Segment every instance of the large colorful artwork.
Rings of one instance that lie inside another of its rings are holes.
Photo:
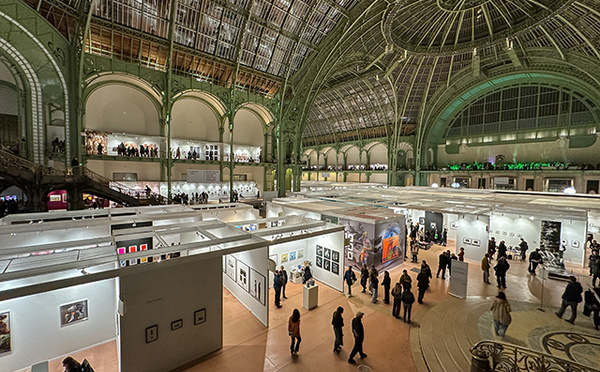
[[[10,312],[6,311],[7,312],[0,312],[0,357],[6,354],[10,354],[12,350],[11,347],[11,340],[10,317]]]
[[[61,327],[88,320],[88,303],[87,298],[76,302],[63,305],[61,305],[59,310],[60,314],[60,321]]]
[[[399,256],[399,235],[396,235],[383,239],[382,252],[382,263],[387,262]]]

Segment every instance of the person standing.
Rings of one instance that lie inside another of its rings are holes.
[[[592,257],[594,257],[593,260],[593,265],[591,266],[592,280],[592,284],[594,288],[596,285],[596,281],[600,276],[600,259],[599,252],[596,248],[595,250],[594,248],[592,256],[591,255],[590,260],[592,263]]]
[[[282,286],[283,285],[281,276],[279,272],[275,271],[273,282],[273,286],[275,293],[275,305],[277,308],[281,308],[280,301],[281,292]]]
[[[598,251],[594,249],[592,249],[592,251],[589,257],[589,263],[588,261],[589,271],[589,276],[592,276],[595,263],[598,257]]]
[[[419,244],[413,239],[410,244],[411,256],[411,262],[413,263],[417,263],[418,257],[419,248]]]
[[[559,311],[555,313],[557,317],[561,318],[565,311],[567,307],[570,307],[572,313],[570,319],[565,320],[573,325],[577,315],[577,306],[582,300],[583,287],[577,280],[576,276],[570,276],[569,281],[562,296],[561,307],[560,305]]]
[[[448,273],[451,277],[452,274],[451,273],[452,262],[455,260],[458,260],[457,256],[453,253],[451,255],[450,253],[450,258],[449,258],[447,266],[448,268]],[[449,251],[448,252],[449,254]]]
[[[351,296],[351,287],[357,279],[355,274],[351,266],[350,265],[344,274],[344,279],[347,285],[348,289],[348,296]]]
[[[339,353],[341,348],[343,345],[343,329],[344,323],[342,315],[344,310],[340,305],[334,312],[332,318],[332,322],[335,338],[334,344],[334,348],[333,353]]]
[[[496,250],[496,242],[494,237],[491,237],[491,238],[488,243],[488,252],[490,261],[492,258],[493,260],[493,255],[495,254]]]
[[[391,283],[391,279],[388,271],[384,271],[384,277],[382,281],[382,284],[384,288],[384,302],[385,304],[389,304],[390,300],[389,298],[390,292]]]
[[[499,257],[498,261],[495,267],[494,268],[497,280],[497,284],[498,288],[502,288],[506,289],[506,274],[510,267],[510,265],[507,261],[505,257]]]
[[[291,338],[291,343],[290,347],[292,355],[297,355],[301,341],[300,330],[300,314],[298,309],[294,309],[292,314],[289,319],[288,326],[288,331]]]
[[[401,284],[404,290],[409,289],[411,288],[412,284],[412,279],[409,274],[408,275],[406,268],[405,270],[404,268],[403,273],[399,279],[399,283]]]
[[[372,296],[371,303],[376,303],[379,301],[377,300],[378,294],[378,288],[379,282],[377,270],[375,270],[374,265],[373,267],[370,274],[370,285],[372,292]]]
[[[402,286],[400,282],[398,282],[392,290],[393,303],[392,314],[394,317],[398,319],[401,307],[402,299]]]
[[[421,270],[416,279],[417,280],[418,296],[418,302],[419,304],[423,304],[423,300],[425,292],[428,289],[430,281],[430,275],[426,272],[422,270]]]
[[[440,271],[442,274],[442,279],[445,279],[445,275],[447,266],[448,265],[449,255],[446,255],[446,252],[442,252],[439,256],[438,270],[437,271],[436,278],[439,278]]]
[[[313,277],[311,271],[309,264],[306,262],[305,261],[305,265],[303,277],[303,284],[305,284]]]
[[[445,247],[447,244],[447,228],[444,228],[442,234],[442,236],[441,245]]]
[[[410,289],[405,288],[402,294],[402,301],[404,308],[404,313],[403,320],[409,324],[411,323],[411,313],[412,305],[415,301],[414,295],[413,294]]]
[[[483,272],[483,279],[484,283],[491,284],[489,280],[489,271],[490,267],[489,258],[489,253],[486,253],[483,258],[481,262],[481,268]]]
[[[521,242],[520,241],[519,245],[521,256],[521,261],[525,261],[526,257],[526,253],[528,249],[528,245],[524,238],[520,238]]]
[[[536,276],[536,269],[539,264],[542,263],[542,256],[539,248],[535,248],[537,249],[531,253],[529,257],[529,266],[528,270],[530,274]]]
[[[363,265],[362,269],[361,270],[361,283],[362,289],[363,287],[362,293],[364,293],[366,292],[366,288],[369,276],[369,272],[366,265]]]
[[[288,282],[288,275],[282,264],[281,268],[280,273],[282,281],[282,297],[285,299],[287,299],[285,291],[287,282]]]
[[[432,272],[430,267],[426,262],[426,260],[422,260],[421,269],[421,271],[427,272],[426,273],[431,280],[432,277]]]
[[[352,330],[354,338],[354,346],[349,356],[348,363],[355,364],[354,356],[358,353],[362,359],[367,357],[363,350],[364,334],[364,328],[362,323],[363,313],[359,311],[356,313],[356,317],[352,321]]]
[[[64,359],[63,358],[62,364],[65,372],[82,372],[83,370],[82,365],[76,360],[73,357],[69,356]]]
[[[464,258],[465,252],[464,248],[461,247],[459,252],[458,255],[458,260],[462,262],[464,262]]]
[[[507,248],[503,239],[499,244],[498,247],[498,253],[497,257],[498,259],[501,257],[507,257],[506,251],[507,253]]]
[[[498,336],[504,337],[508,327],[512,320],[510,313],[511,312],[511,308],[509,303],[504,292],[499,292],[495,298],[491,306],[490,311],[492,311],[495,334]]]

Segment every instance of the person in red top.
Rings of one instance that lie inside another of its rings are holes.
[[[297,355],[299,349],[299,345],[301,341],[300,332],[300,314],[298,309],[294,309],[292,314],[289,319],[288,326],[288,331],[291,338],[291,345],[290,347],[292,355]]]
[[[460,261],[464,261],[464,253],[465,255],[464,247],[463,249],[461,246],[460,251],[458,254],[458,260]]]

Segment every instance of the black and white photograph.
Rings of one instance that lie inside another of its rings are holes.
[[[320,268],[322,268],[323,264],[323,260],[322,257],[317,256],[316,259],[316,266]]]
[[[179,329],[183,327],[183,321],[182,319],[178,319],[178,320],[172,322],[171,325],[171,330],[173,331]]]
[[[10,354],[12,350],[11,339],[11,333],[10,318],[11,316],[9,311],[0,312],[0,357],[4,355]]]
[[[237,273],[236,280],[239,285],[247,291],[249,292],[249,270],[248,266],[239,260],[237,260]]]
[[[574,248],[579,248],[580,246],[580,242],[576,240],[574,240],[571,242],[571,246]]]
[[[540,247],[543,247],[553,253],[558,254],[561,246],[561,222],[551,221],[546,221],[542,220],[541,222],[540,243]]]
[[[327,259],[324,259],[323,265],[323,269],[329,271],[330,271],[330,265],[331,261]]]
[[[228,255],[227,257],[226,255],[227,264],[226,269],[226,273],[232,280],[236,281],[236,258],[230,255]]]
[[[88,299],[77,301],[72,303],[61,305],[59,309],[60,317],[60,323],[61,327],[71,325],[80,322],[88,320]]]
[[[297,254],[297,259],[305,258],[304,257],[304,250],[302,249],[298,249]]]
[[[339,260],[340,256],[339,252],[335,251],[332,251],[332,261],[339,263]]]
[[[466,244],[470,244],[472,243],[471,238],[469,238],[463,237],[463,243]]]
[[[324,258],[326,259],[330,259],[331,257],[331,249],[327,248],[325,248],[324,251]]]
[[[337,275],[339,274],[339,264],[335,262],[332,262],[331,265],[331,272]]]
[[[266,301],[265,290],[266,282],[266,278],[261,274],[257,271],[251,268],[250,273],[250,295],[253,297],[263,305],[265,305]]]
[[[158,340],[158,325],[152,325],[154,326],[147,327],[146,330],[146,343],[150,343]]]
[[[316,252],[317,256],[321,256],[322,258],[323,254],[323,247],[319,245],[317,245],[316,248]]]
[[[471,244],[477,247],[479,247],[481,245],[481,241],[478,239],[473,238]]]
[[[203,323],[206,322],[206,309],[204,308],[194,312],[194,325],[198,325]]]

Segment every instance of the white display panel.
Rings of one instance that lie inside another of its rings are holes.
[[[33,295],[0,302],[0,312],[9,311],[12,343],[12,352],[0,356],[0,371],[13,371],[23,369],[44,360],[50,360],[93,345],[111,340],[117,337],[116,292],[116,279],[110,279]],[[74,303],[87,299],[87,319],[75,322],[69,325],[61,327],[61,318],[60,309],[62,305]]]
[[[343,275],[345,270],[344,263],[344,235],[343,231],[306,239],[306,245],[305,254],[312,263],[312,274],[318,281],[340,291],[343,291]],[[317,260],[317,245],[323,247],[323,249],[330,249],[331,251],[329,271],[326,269],[325,264],[326,257],[323,254],[323,267],[318,267],[316,262]],[[339,252],[339,273],[335,274],[332,270],[332,263],[334,262],[331,258],[333,256],[333,252]]]
[[[461,247],[465,249],[465,258],[480,261],[487,251],[488,235],[487,229],[489,223],[489,219],[488,217],[468,215],[460,215],[457,221],[457,230],[456,253],[458,253]]]
[[[490,229],[489,238],[494,237],[498,245],[503,239],[508,247],[516,247],[520,242],[521,237],[527,242],[529,247],[528,254],[534,249],[539,247],[540,233],[540,218],[531,220],[528,216],[521,216],[507,213],[501,214],[496,213],[490,217]]]

